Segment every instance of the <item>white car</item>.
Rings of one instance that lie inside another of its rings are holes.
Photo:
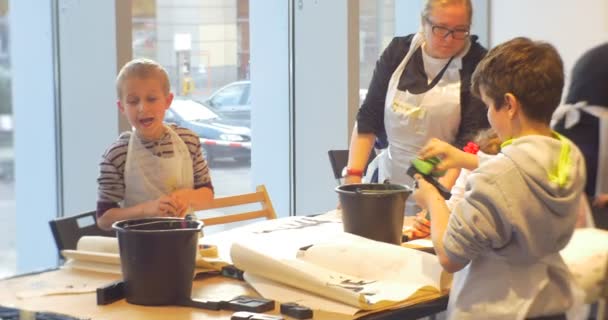
[[[251,109],[250,92],[251,82],[248,80],[233,82],[217,90],[207,99],[201,102],[205,105],[213,109],[216,113],[220,114],[223,118],[233,120],[244,126],[250,127],[251,117]]]

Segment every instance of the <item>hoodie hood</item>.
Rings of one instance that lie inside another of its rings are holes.
[[[506,247],[504,252],[520,261],[532,261],[548,254],[557,252],[566,246],[574,230],[577,215],[580,209],[585,181],[585,170],[584,159],[578,148],[569,140],[555,133],[555,137],[550,137],[534,135],[521,137],[504,143],[501,152],[502,156],[508,159],[513,163],[512,168],[520,174],[514,174],[520,177],[526,186],[511,190],[519,199],[508,200],[510,211],[508,219],[512,227],[514,245]]]
[[[572,214],[573,204],[578,207],[578,201],[574,201],[580,196],[580,191],[584,189],[585,181],[585,173],[584,158],[576,146],[568,139],[554,132],[555,137],[535,136],[526,136],[504,142],[501,153],[513,161],[522,175],[530,191],[544,204],[551,214],[562,216]]]

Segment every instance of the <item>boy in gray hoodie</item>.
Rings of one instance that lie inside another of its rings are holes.
[[[552,114],[560,102],[564,82],[563,63],[556,49],[548,43],[536,42],[526,38],[516,38],[493,48],[479,64],[472,77],[472,91],[486,103],[488,120],[502,141],[500,154],[484,158],[461,151],[442,141],[433,138],[419,153],[420,158],[439,156],[442,160],[436,169],[463,168],[473,170],[468,179],[464,199],[450,212],[437,190],[418,175],[416,179],[418,187],[414,195],[417,204],[431,212],[431,236],[439,261],[446,271],[455,273],[448,306],[448,319],[565,319],[565,312],[573,303],[573,290],[571,276],[559,253],[567,244],[574,230],[578,206],[585,184],[584,159],[576,146],[566,138],[552,131],[549,125]]]

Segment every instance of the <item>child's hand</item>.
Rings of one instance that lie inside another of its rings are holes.
[[[423,159],[428,159],[434,157],[438,157],[442,160],[435,166],[435,171],[441,171],[446,170],[452,168],[460,168],[464,167],[460,162],[464,152],[460,150],[446,142],[435,138],[431,138],[426,144],[423,148],[419,151],[418,156]]]
[[[146,202],[145,202],[142,209],[145,216],[154,217],[152,216],[173,217],[177,215],[177,204],[173,198],[169,196],[163,196],[155,200]]]
[[[419,174],[414,174],[415,182],[415,187],[414,192],[412,195],[418,205],[422,208],[426,210],[428,207],[428,202],[433,199],[436,198],[443,200],[443,197],[439,193],[438,189],[428,182]]]
[[[175,204],[176,202],[176,207],[177,217],[183,217],[189,212],[191,207],[190,194],[191,189],[182,189],[175,191],[168,196],[173,197]]]

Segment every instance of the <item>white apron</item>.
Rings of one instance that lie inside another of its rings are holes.
[[[453,142],[457,133],[461,119],[460,110],[460,75],[459,71],[462,67],[462,57],[468,50],[469,43],[461,55],[454,57],[441,79],[433,88],[423,94],[414,94],[398,89],[399,80],[407,64],[417,49],[423,45],[425,39],[421,33],[417,33],[412,41],[408,52],[390,78],[386,96],[384,121],[389,145],[385,150],[378,155],[378,181],[382,182],[388,179],[393,183],[411,186],[414,180],[405,174],[412,160],[429,139],[434,137],[449,142]],[[415,214],[417,210],[413,198],[409,198],[406,207],[406,213],[410,215]]]
[[[511,264],[503,257],[493,256],[485,256],[477,258],[464,268],[454,274],[447,311],[447,319],[457,319],[520,320],[530,317],[560,313],[564,312],[562,304],[564,300],[558,299],[552,305],[551,301],[542,301],[531,310],[536,298],[549,283],[549,277],[559,276],[572,279],[568,269],[558,252],[544,258],[537,264],[522,266]],[[572,286],[566,294],[567,298],[572,298]],[[550,287],[546,289],[556,291]]]
[[[165,158],[155,155],[143,145],[141,141],[137,136],[135,132],[131,134],[127,151],[124,174],[125,190],[124,207],[129,207],[144,202],[157,199],[163,195],[167,195],[176,190],[184,188],[193,188],[194,181],[193,172],[193,165],[190,153],[184,141],[170,127],[166,126],[165,127],[170,136],[173,148],[173,156],[169,158]]]

